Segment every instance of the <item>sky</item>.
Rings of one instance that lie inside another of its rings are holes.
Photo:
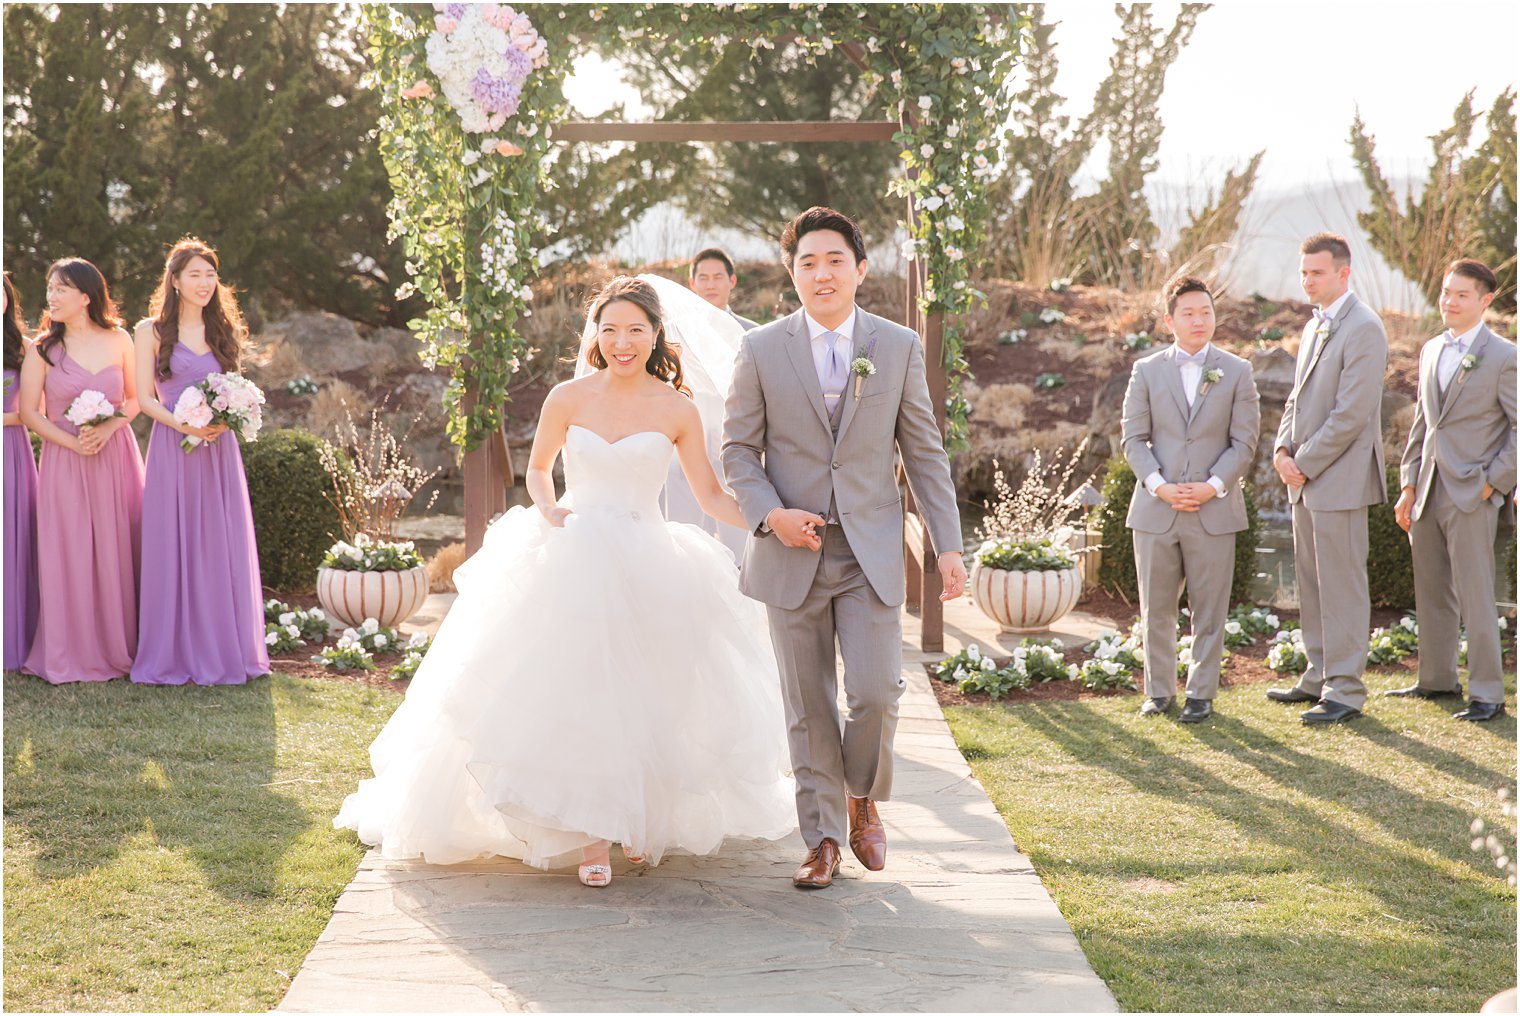
[[[1345,202],[1324,196],[1332,186],[1358,180],[1347,137],[1358,110],[1376,140],[1379,160],[1390,179],[1423,180],[1431,160],[1429,136],[1451,124],[1453,110],[1466,92],[1473,89],[1475,107],[1484,113],[1500,93],[1517,82],[1516,42],[1520,39],[1520,3],[1477,0],[1446,4],[1345,0],[1224,0],[1201,15],[1191,39],[1169,72],[1159,112],[1165,126],[1155,187],[1188,190],[1216,181],[1225,170],[1243,165],[1257,150],[1266,150],[1256,189],[1259,217],[1273,218],[1266,202],[1275,196],[1323,205]],[[1095,89],[1106,73],[1120,22],[1111,2],[1059,0],[1046,4],[1047,18],[1060,22],[1054,33],[1060,67],[1055,90],[1067,99],[1064,110],[1075,121],[1090,109]],[[588,57],[566,85],[567,97],[589,116],[622,98],[634,119],[652,115],[619,79],[616,64]],[[1168,28],[1181,4],[1154,3],[1155,24]]]
[[[1391,174],[1422,176],[1429,161],[1429,136],[1451,123],[1453,109],[1468,89],[1475,89],[1475,104],[1485,111],[1504,88],[1517,84],[1516,42],[1520,40],[1520,2],[1470,2],[1448,4],[1330,0],[1225,0],[1202,14],[1190,42],[1170,70],[1159,113],[1165,124],[1159,176],[1182,181],[1204,170],[1237,166],[1264,147],[1261,185],[1269,190],[1356,178],[1346,139],[1358,109],[1377,139],[1379,155]],[[1106,73],[1119,21],[1111,2],[1060,0],[1045,5],[1048,17],[1060,22],[1054,33],[1060,66],[1056,90],[1067,98],[1065,110],[1075,120],[1090,109],[1094,91]],[[615,64],[592,57],[581,62],[566,88],[567,96],[586,114],[598,113],[619,98],[629,102],[632,117],[651,115],[619,77]],[[1157,26],[1169,27],[1180,3],[1153,4]]]

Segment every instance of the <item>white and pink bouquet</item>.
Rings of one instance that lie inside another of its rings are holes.
[[[86,389],[77,396],[64,414],[66,420],[80,429],[99,425],[117,416],[123,415],[120,409],[112,404],[101,391],[90,389]]]
[[[524,85],[533,69],[545,66],[547,45],[528,17],[503,3],[435,3],[436,24],[426,43],[428,68],[439,78],[445,96],[461,118],[464,131],[479,134],[499,130],[506,121],[517,113]]]
[[[175,421],[200,429],[219,423],[237,432],[244,441],[255,441],[262,426],[262,407],[266,397],[255,384],[240,375],[231,373],[212,373],[202,380],[186,388],[181,394],[173,410]],[[187,435],[181,441],[181,447],[187,453],[203,442],[201,438]]]

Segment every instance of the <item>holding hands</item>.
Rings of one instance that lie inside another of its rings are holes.
[[[772,510],[766,518],[765,522],[785,547],[804,548],[814,552],[821,551],[821,537],[817,530],[826,524],[822,517],[814,513],[799,509],[778,508]]]

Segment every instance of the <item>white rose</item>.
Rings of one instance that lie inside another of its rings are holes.
[[[278,634],[275,632],[267,632],[265,640],[267,645],[272,646],[278,642]]]
[[[960,216],[952,214],[945,219],[945,224],[951,231],[959,231],[964,229],[965,225],[964,221]]]
[[[386,636],[382,634],[377,634],[374,638],[374,643],[377,648],[382,648],[388,645],[388,640]]]
[[[925,95],[918,98],[917,103],[919,108],[924,111],[932,109],[933,101],[932,97]]]
[[[1236,621],[1228,621],[1225,625],[1225,630],[1228,634],[1237,635],[1241,633],[1243,629],[1240,623]]]
[[[920,149],[920,154],[924,159],[928,159],[932,157],[934,153],[934,148],[932,144],[924,143]]]

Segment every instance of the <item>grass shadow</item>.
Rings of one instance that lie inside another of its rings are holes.
[[[267,897],[279,893],[281,858],[312,821],[297,803],[275,791],[277,732],[272,683],[263,678],[238,687],[204,688],[145,687],[126,682],[51,686],[32,677],[5,675],[5,812],[7,823],[21,827],[35,850],[34,869],[41,879],[71,879],[112,863],[128,845],[142,838],[191,857],[215,892],[230,898]]]

